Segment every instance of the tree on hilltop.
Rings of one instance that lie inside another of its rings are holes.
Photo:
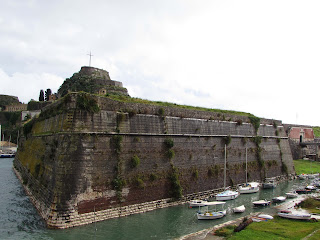
[[[39,101],[44,101],[44,91],[42,89],[40,90]]]
[[[52,93],[51,89],[48,88],[45,93],[45,100],[48,101],[49,101],[49,97]]]

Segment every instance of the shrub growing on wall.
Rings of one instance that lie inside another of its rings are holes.
[[[248,117],[256,132],[257,133],[260,126],[260,118],[259,118],[255,116],[250,116]]]
[[[177,168],[173,166],[172,167],[171,175],[169,177],[171,184],[171,196],[175,199],[180,199],[182,196],[182,192],[183,190],[180,183],[179,177],[179,173]]]
[[[174,141],[170,138],[166,138],[164,141],[165,146],[169,149],[173,147],[174,145]]]
[[[138,156],[136,155],[134,155],[131,159],[131,166],[132,168],[136,168],[140,163],[140,160]]]
[[[96,113],[100,111],[100,109],[98,105],[96,100],[91,96],[89,94],[81,93],[77,96],[76,104],[77,108],[87,111],[91,113]]]

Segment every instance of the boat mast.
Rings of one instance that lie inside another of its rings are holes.
[[[246,171],[245,169],[246,173],[246,185],[247,183],[247,146],[246,149]]]
[[[225,154],[224,169],[224,190],[226,187],[226,159],[227,155],[226,148],[226,143],[225,146]]]

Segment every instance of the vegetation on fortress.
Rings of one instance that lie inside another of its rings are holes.
[[[250,113],[242,112],[230,110],[215,109],[200,107],[195,106],[181,105],[174,103],[158,101],[154,101],[138,98],[127,96],[115,94],[106,94],[106,97],[110,98],[110,99],[122,102],[148,104],[153,105],[166,107],[181,108],[186,109],[203,111],[219,113],[227,113],[237,115],[252,117],[254,117],[255,116]],[[158,114],[161,115],[161,113]]]
[[[0,122],[2,130],[2,133],[6,136],[5,140],[10,140],[8,139],[11,135],[11,142],[16,143],[17,141],[18,131],[20,123],[20,117],[21,113],[19,112],[5,112],[1,111],[0,114]],[[18,98],[13,96],[4,95],[0,95],[0,108],[4,109],[3,108],[8,105],[14,104],[18,104],[20,103]]]
[[[0,108],[3,108],[7,105],[15,104],[19,104],[20,103],[18,98],[13,96],[5,95],[0,95]]]

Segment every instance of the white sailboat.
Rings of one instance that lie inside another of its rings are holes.
[[[226,143],[225,145],[225,153],[224,170],[224,191],[216,195],[216,200],[221,201],[236,199],[239,195],[239,192],[226,189]]]
[[[240,193],[240,194],[255,193],[259,191],[260,189],[260,184],[257,182],[249,182],[248,184],[247,179],[247,174],[248,176],[247,171],[248,173],[247,166],[247,147],[246,149],[246,171],[245,169],[246,173],[246,184],[241,186],[240,185],[238,189]]]

